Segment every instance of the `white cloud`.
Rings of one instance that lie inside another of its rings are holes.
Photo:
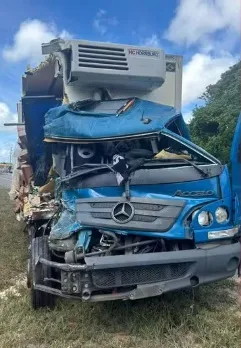
[[[237,59],[231,55],[227,55],[219,57],[213,57],[210,55],[205,54],[197,53],[191,59],[184,67],[183,72],[183,104],[184,106],[191,102],[195,102],[204,92],[206,87],[211,84],[215,84],[220,78],[221,74],[227,70],[230,66],[234,65],[237,61]]]
[[[109,17],[106,10],[100,9],[97,13],[93,22],[93,26],[101,35],[105,35],[111,27],[114,27],[118,25],[119,23],[119,22],[116,17]]]
[[[0,131],[9,132],[16,132],[16,127],[4,126],[4,123],[12,123],[17,122],[17,115],[16,113],[12,113],[9,108],[8,105],[2,102],[0,102]]]
[[[193,111],[189,111],[185,112],[185,110],[182,114],[184,119],[186,123],[190,123],[191,120],[193,116]]]
[[[149,37],[144,40],[141,44],[148,47],[158,47],[160,46],[160,42],[158,36],[155,34],[151,34],[153,35]]]
[[[19,29],[14,36],[12,45],[8,46],[3,49],[3,57],[8,61],[15,62],[25,60],[32,62],[37,62],[43,58],[41,51],[41,43],[48,42],[55,38],[60,37],[64,39],[69,39],[73,36],[66,30],[58,31],[54,25],[48,24],[37,19],[32,20],[27,20],[21,23]]]
[[[235,35],[239,34],[240,30],[240,0],[181,0],[176,12],[175,16],[172,20],[167,30],[164,35],[165,38],[177,44],[184,44],[188,46],[202,42],[206,45],[211,39],[212,35],[218,31],[224,30],[231,31]]]

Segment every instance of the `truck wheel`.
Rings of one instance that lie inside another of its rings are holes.
[[[36,310],[36,309],[44,307],[53,308],[55,305],[55,296],[51,294],[41,291],[33,289],[35,283],[43,285],[48,285],[44,280],[44,278],[51,278],[51,268],[44,265],[40,263],[35,264],[39,257],[42,257],[46,259],[50,260],[51,256],[48,245],[48,239],[47,235],[42,237],[38,237],[33,239],[31,245],[31,259],[30,266],[31,280],[30,278],[31,286],[31,300],[32,308]]]

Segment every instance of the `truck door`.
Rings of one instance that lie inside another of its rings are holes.
[[[235,202],[235,221],[236,223],[240,223],[241,219],[241,113],[240,113],[235,131],[234,133],[232,146],[231,151],[231,159],[230,157],[231,165],[231,175],[232,187],[233,195]]]

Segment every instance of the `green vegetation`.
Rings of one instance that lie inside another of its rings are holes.
[[[12,207],[8,199],[7,190],[0,189],[0,219],[1,223],[0,246],[0,348],[100,348],[226,348],[240,348],[240,311],[238,297],[238,284],[233,280],[229,280],[191,290],[167,294],[161,297],[133,302],[84,303],[59,299],[55,311],[44,310],[34,311],[30,308],[29,292],[25,285],[25,273],[27,253],[27,241],[22,227],[15,220]]]
[[[224,73],[216,84],[208,86],[205,92],[201,98],[205,101],[205,106],[198,107],[194,110],[193,115],[194,116],[189,125],[192,138],[193,141],[221,160],[224,163],[228,163],[233,136],[237,120],[241,107],[240,90],[240,71],[241,63],[239,62]]]

